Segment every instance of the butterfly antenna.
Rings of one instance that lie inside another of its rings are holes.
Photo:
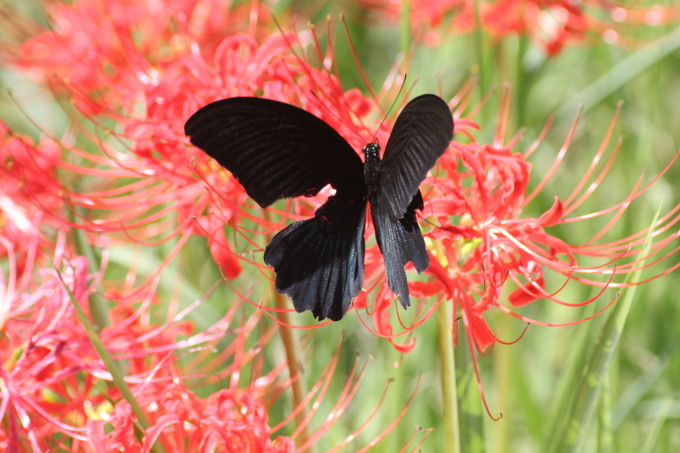
[[[390,113],[394,107],[400,95],[404,88],[407,77],[407,73],[405,73],[403,78],[402,83],[397,94],[390,107],[387,111],[381,122],[378,127],[375,134],[372,139],[370,143],[376,143],[376,139],[379,132],[383,124],[386,120]]]
[[[364,142],[365,138],[351,126],[338,116],[336,113],[326,106],[324,102],[322,102],[320,98],[316,95],[314,91],[310,90],[311,95],[320,102],[318,103],[321,105],[334,117],[341,123],[344,125],[352,132],[356,135]]]

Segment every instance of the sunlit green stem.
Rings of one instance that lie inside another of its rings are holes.
[[[287,324],[279,326],[279,331],[285,351],[289,374],[293,380],[292,384],[293,402],[296,409],[301,408],[297,413],[295,418],[297,427],[303,426],[307,413],[304,403],[306,392],[301,366],[300,347],[296,333],[291,327],[287,327],[290,323],[290,318],[288,312],[282,311],[277,315],[282,324]],[[285,309],[289,308],[285,297],[274,290],[275,305],[277,309]],[[305,444],[309,438],[309,434],[306,426],[300,431],[300,444]]]
[[[64,280],[60,272],[57,269],[57,274],[63,285],[76,312],[77,317],[83,326],[87,336],[97,353],[104,363],[112,378],[113,383],[120,392],[121,396],[129,403],[133,412],[137,418],[139,425],[141,425],[142,431],[146,431],[151,427],[151,423],[142,409],[137,402],[125,379],[123,374],[118,365],[101,341],[93,325],[76,299],[73,293]],[[160,442],[155,442],[151,448],[151,451],[160,453],[165,451]]]
[[[439,345],[439,349],[441,369],[441,378],[443,409],[443,427],[445,451],[451,453],[456,453],[460,452],[460,436],[458,424],[458,416],[457,393],[452,330],[453,323],[451,303],[444,301],[438,306],[437,311]]]
[[[277,314],[279,322],[279,331],[285,352],[288,371],[292,381],[291,387],[293,400],[293,407],[298,410],[295,417],[297,428],[303,427],[300,432],[299,444],[304,445],[309,438],[309,433],[307,427],[304,423],[307,413],[307,409],[304,402],[306,391],[302,369],[301,347],[298,341],[297,335],[293,328],[289,327],[292,323],[288,311],[286,311],[289,307],[286,297],[277,292],[275,288],[272,286],[273,295],[276,309],[280,310]],[[269,212],[265,210],[264,216],[269,222],[271,220]],[[272,236],[267,236],[267,243],[271,242]],[[307,451],[313,452],[314,450],[312,445]]]
[[[72,228],[72,233],[78,254],[85,257],[88,262],[88,267],[92,273],[99,270],[101,259],[96,250],[91,246],[87,240],[86,234],[81,228]],[[90,295],[88,302],[90,314],[94,323],[93,328],[97,332],[111,324],[107,303],[97,292]],[[68,210],[69,220],[74,223],[79,223],[79,220],[74,211]],[[74,207],[75,212],[79,210],[79,207]]]
[[[634,300],[637,289],[636,283],[641,281],[641,274],[645,266],[645,259],[650,253],[655,226],[659,215],[659,210],[650,224],[644,246],[638,255],[637,270],[628,276],[623,296],[611,309],[594,343],[585,352],[585,360],[578,375],[571,382],[564,397],[564,417],[553,426],[553,434],[549,436],[547,452],[562,453],[574,453],[582,451],[588,430],[593,421],[596,405],[600,400],[603,387],[606,383],[606,378]]]

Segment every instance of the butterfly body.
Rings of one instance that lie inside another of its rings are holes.
[[[240,181],[248,194],[263,208],[280,198],[315,195],[328,183],[337,190],[316,212],[313,218],[293,223],[277,233],[265,249],[264,262],[276,271],[276,291],[290,296],[298,312],[311,311],[317,319],[341,319],[364,284],[364,233],[367,201],[370,205],[378,245],[384,258],[388,286],[396,293],[405,308],[411,303],[404,268],[411,261],[419,273],[428,268],[429,260],[423,237],[416,220],[416,210],[423,210],[423,200],[418,187],[430,169],[448,146],[453,134],[453,119],[447,104],[435,95],[423,95],[409,102],[398,118],[381,161],[379,144],[370,143],[363,148],[364,163],[346,141],[326,123],[306,111],[281,102],[258,98],[232,98],[214,102],[198,110],[186,123],[185,130],[192,143],[214,158]]]
[[[378,192],[379,188],[380,166],[380,148],[378,144],[374,143],[368,143],[362,150],[365,156],[364,167],[364,181],[366,188],[367,195],[369,199]]]

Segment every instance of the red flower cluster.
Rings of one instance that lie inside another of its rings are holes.
[[[92,233],[114,236],[144,244],[156,244],[180,237],[178,248],[193,234],[207,235],[213,256],[228,278],[239,276],[244,258],[234,252],[222,229],[225,224],[238,228],[242,219],[252,217],[245,192],[240,185],[201,152],[188,145],[183,133],[183,122],[202,105],[221,98],[240,95],[259,95],[299,105],[321,117],[345,135],[362,128],[367,138],[372,132],[369,127],[356,125],[355,118],[365,118],[376,109],[376,103],[362,96],[357,90],[343,91],[338,79],[328,71],[314,68],[292,50],[301,41],[313,41],[317,38],[311,33],[289,34],[277,33],[259,39],[258,15],[254,17],[249,34],[235,32],[219,39],[205,31],[218,27],[228,30],[243,22],[244,16],[225,10],[225,14],[204,14],[201,2],[183,1],[179,13],[172,8],[152,20],[153,27],[112,10],[107,2],[80,2],[73,6],[62,6],[53,13],[58,18],[56,32],[47,31],[27,41],[14,58],[16,64],[39,75],[51,86],[68,92],[80,113],[72,113],[80,137],[90,140],[83,146],[74,146],[56,137],[54,148],[60,147],[80,158],[78,166],[60,161],[55,164],[73,175],[74,180],[90,179],[91,183],[74,189],[50,178],[53,185],[49,194],[73,207],[78,223],[69,222],[62,211],[46,207],[45,214],[61,221],[64,228],[76,227]],[[81,126],[82,115],[94,122],[99,130],[94,133]],[[97,24],[113,16],[115,26],[102,29]],[[119,125],[113,130],[105,129],[101,124],[111,118]],[[350,140],[360,147],[362,139],[352,136]],[[33,149],[39,157],[45,154],[42,149]],[[225,23],[214,24],[218,15]]]
[[[118,404],[108,420],[90,423],[89,429],[93,435],[88,439],[98,452],[104,453],[111,450],[136,452],[149,451],[154,442],[162,435],[170,451],[211,452],[215,451],[234,452],[258,451],[272,453],[297,452],[292,438],[280,436],[272,440],[267,410],[262,401],[245,392],[226,389],[217,392],[204,399],[199,398],[180,383],[151,383],[137,397],[139,402],[144,405],[155,418],[155,425],[149,430],[142,444],[135,438],[135,419],[129,405],[125,403]],[[117,428],[108,434],[105,429],[107,423]]]
[[[438,303],[454,303],[456,317],[461,316],[470,343],[481,353],[499,340],[482,315],[493,308],[531,324],[558,325],[523,316],[517,309],[539,300],[551,301],[566,307],[579,307],[595,301],[609,288],[621,288],[631,285],[624,280],[628,274],[664,261],[679,249],[674,244],[680,236],[677,225],[680,220],[680,204],[676,206],[655,224],[629,237],[608,242],[601,241],[631,205],[662,177],[680,155],[676,154],[665,170],[645,186],[639,181],[630,193],[606,209],[581,215],[573,215],[599,188],[615,160],[618,146],[606,154],[615,123],[614,119],[588,170],[565,201],[555,196],[552,207],[537,217],[525,217],[523,213],[528,203],[539,195],[558,168],[568,150],[577,125],[576,120],[548,175],[528,194],[532,166],[527,159],[537,149],[549,129],[550,123],[526,152],[512,152],[519,135],[504,143],[508,117],[509,94],[506,90],[494,142],[490,145],[478,143],[473,138],[477,125],[473,121],[457,120],[455,133],[468,139],[470,143],[455,143],[439,162],[437,175],[426,180],[424,193],[425,205],[423,215],[436,219],[435,225],[425,236],[430,239],[431,265],[427,272],[434,278],[428,282],[416,282],[411,285],[414,296],[437,297],[437,303],[407,328],[401,323],[401,332],[395,333],[392,314],[394,299],[383,280],[370,314],[375,320],[377,332],[393,341],[414,329],[428,318]],[[585,245],[569,244],[550,232],[554,226],[596,221],[610,218]],[[593,286],[601,290],[591,299],[575,303],[560,299],[559,294],[571,284]],[[654,241],[648,254],[639,257],[647,235],[652,235]],[[645,281],[667,275],[679,266],[670,264]],[[394,345],[401,350],[409,351],[415,344],[410,342]],[[371,268],[366,279],[379,279],[378,270]],[[514,288],[504,304],[506,287]],[[546,284],[547,274],[552,274],[551,285]],[[598,313],[615,301],[614,296]]]
[[[53,26],[10,50],[15,67],[49,86],[57,95],[68,94],[65,110],[72,121],[61,136],[44,131],[36,142],[2,127],[0,137],[3,178],[0,188],[1,249],[10,266],[0,286],[5,293],[0,306],[0,419],[11,421],[0,432],[0,448],[44,450],[59,445],[74,452],[80,449],[146,451],[157,441],[168,450],[303,451],[327,433],[351,403],[363,374],[355,369],[329,417],[317,414],[338,361],[339,351],[302,403],[291,416],[270,427],[269,406],[298,376],[283,380],[281,363],[265,374],[261,352],[276,328],[260,329],[257,315],[240,319],[240,303],[232,304],[226,316],[201,333],[185,318],[200,301],[180,312],[176,300],[162,302],[174,316],[156,320],[161,275],[193,235],[206,236],[212,256],[228,280],[238,278],[244,264],[252,263],[249,253],[236,247],[258,248],[258,238],[275,230],[292,217],[309,214],[321,199],[300,201],[277,222],[264,221],[236,180],[190,145],[182,132],[185,119],[202,104],[224,97],[256,94],[301,105],[349,135],[351,130],[371,131],[355,123],[376,109],[377,103],[354,90],[343,91],[338,79],[326,69],[316,69],[292,50],[302,42],[316,42],[313,33],[265,33],[267,10],[256,3],[232,10],[228,3],[187,0],[113,3],[95,0],[50,6]],[[93,349],[58,278],[58,268],[84,309],[96,287],[110,303],[111,323],[98,333],[113,356],[127,364],[128,385],[152,424],[138,440],[136,415],[111,382],[111,375]],[[134,265],[120,281],[105,280],[108,251],[123,244],[130,252],[171,241],[176,243],[162,265],[142,282]],[[66,239],[76,228],[85,234],[90,245],[104,250],[102,270],[88,274],[87,262]],[[187,380],[211,383],[229,377],[231,385],[207,398],[197,398]],[[232,364],[224,369],[205,368],[205,357],[225,341],[225,331],[232,341],[215,362]],[[303,409],[305,420],[290,437],[275,437]],[[254,370],[250,383],[244,386],[237,376],[249,365]],[[368,420],[342,443],[347,446],[368,424]],[[253,236],[243,224],[255,220],[259,227]],[[188,368],[177,360],[195,354]],[[375,444],[395,425],[382,430]],[[49,255],[57,269],[45,263]],[[245,240],[232,241],[232,232]],[[257,343],[246,339],[257,334]]]
[[[265,238],[291,220],[309,216],[330,192],[324,191],[316,198],[289,201],[287,211],[268,210],[281,216],[275,223],[258,212],[236,180],[195,148],[188,146],[182,130],[184,120],[199,107],[216,99],[238,95],[259,95],[301,106],[328,122],[359,150],[373,135],[372,124],[380,117],[379,100],[388,95],[387,90],[368,99],[355,90],[343,91],[339,79],[332,73],[333,47],[321,48],[314,32],[280,33],[260,38],[258,22],[249,24],[249,34],[237,32],[215,42],[214,34],[195,32],[214,29],[216,19],[200,14],[201,4],[184,1],[179,13],[172,8],[135,42],[133,38],[141,19],[126,19],[102,3],[92,10],[90,1],[59,9],[59,35],[46,32],[28,41],[16,58],[22,67],[40,68],[52,85],[68,89],[78,107],[96,124],[113,118],[123,130],[105,130],[113,139],[81,130],[104,155],[56,141],[57,145],[81,158],[81,164],[54,163],[79,178],[96,177],[86,188],[71,189],[52,179],[51,194],[78,208],[79,223],[69,223],[57,210],[45,209],[43,214],[61,219],[65,228],[77,227],[94,234],[151,244],[179,238],[168,262],[193,234],[206,235],[212,255],[227,279],[236,279],[245,263],[257,263],[246,250],[262,247]],[[536,218],[522,218],[523,207],[543,188],[549,176],[527,196],[531,166],[527,159],[541,140],[527,153],[512,152],[516,139],[503,143],[508,113],[505,101],[495,142],[489,146],[473,139],[477,123],[459,116],[455,137],[461,137],[442,158],[435,176],[426,181],[424,216],[436,218],[437,227],[428,232],[433,256],[429,282],[412,284],[413,294],[454,301],[472,339],[480,352],[497,340],[481,315],[493,307],[524,319],[499,302],[505,281],[516,285],[508,301],[515,308],[543,298],[567,305],[545,288],[544,272],[550,268],[568,280],[604,287],[620,285],[611,276],[635,269],[634,263],[623,267],[619,261],[636,253],[627,246],[640,247],[645,232],[625,240],[593,246],[573,246],[549,234],[546,228],[622,210],[645,191],[637,189],[613,208],[589,215],[566,217],[590,195],[609,169],[609,164],[581,197],[582,184],[566,203],[557,199],[551,209]],[[411,331],[432,313],[434,306],[416,324],[395,334],[392,325],[392,293],[384,286],[381,256],[374,245],[366,251],[366,289],[380,287],[375,297],[358,296],[355,307],[369,307],[378,333],[389,338]],[[114,28],[97,30],[108,35],[102,42],[87,38],[103,13],[121,21]],[[578,257],[599,256],[609,265],[583,266]],[[665,232],[678,220],[674,210],[654,231]],[[224,29],[233,29],[242,16],[223,14]],[[81,74],[77,60],[84,55],[93,56],[88,72]],[[385,144],[389,129],[389,119],[377,133],[377,140]],[[577,276],[583,272],[606,276],[601,283]],[[33,151],[39,159],[47,159],[53,146]],[[660,252],[673,237],[657,241],[653,253]],[[36,58],[36,47],[58,48]],[[71,54],[60,46],[67,41],[80,51]],[[612,134],[610,130],[595,161],[599,160]],[[228,240],[223,225],[236,234],[237,240]],[[247,220],[259,226],[254,232],[243,226]],[[308,62],[315,57],[324,64],[318,69]],[[53,60],[48,56],[60,52],[61,59]],[[197,17],[208,22],[196,27]],[[413,343],[397,347],[409,351]],[[464,91],[455,99],[467,99]],[[558,163],[568,148],[567,140]]]
[[[290,415],[273,426],[268,412],[271,405],[293,381],[281,375],[285,367],[282,363],[267,371],[263,354],[277,327],[261,328],[260,313],[244,318],[241,304],[236,303],[212,325],[200,333],[187,319],[201,300],[178,312],[171,306],[166,319],[152,321],[150,314],[159,303],[154,290],[133,297],[117,282],[103,282],[104,269],[98,273],[89,273],[86,258],[67,259],[64,236],[59,239],[52,269],[32,262],[25,267],[23,276],[18,277],[12,245],[0,234],[0,243],[6,250],[10,265],[7,274],[0,274],[0,419],[5,421],[0,429],[0,448],[4,451],[43,451],[56,448],[72,451],[148,451],[158,442],[167,451],[257,451],[277,453],[303,451],[326,434],[346,411],[360,386],[364,372],[357,366],[349,374],[342,396],[334,404],[329,415],[319,413],[340,359],[339,349],[334,355],[312,390],[305,395],[302,404],[311,406],[305,421],[291,436],[277,435],[303,407],[295,407]],[[111,286],[103,295],[115,306],[110,312],[112,324],[99,332],[100,339],[118,362],[125,365],[127,383],[136,402],[148,418],[150,425],[138,439],[138,418],[111,379],[111,374],[94,349],[63,285],[67,285],[78,303],[87,312],[87,301],[96,288]],[[198,398],[192,389],[203,388],[222,381],[229,384],[206,398]],[[346,445],[368,426],[372,415],[342,443]],[[396,416],[393,426],[384,427],[374,442],[381,440],[402,417],[403,413]],[[300,435],[302,428],[309,431],[309,438]]]
[[[81,256],[69,260],[66,256],[64,237],[60,237],[54,257],[54,268],[43,268],[33,261],[25,266],[23,275],[19,279],[15,265],[14,246],[1,235],[0,242],[9,257],[9,272],[0,276],[2,290],[0,312],[0,417],[7,422],[0,431],[0,447],[7,451],[29,450],[44,451],[60,444],[72,451],[94,447],[96,451],[111,451],[119,446],[118,440],[135,419],[129,414],[124,418],[126,402],[116,402],[121,396],[116,387],[109,386],[110,374],[93,348],[85,330],[76,317],[74,308],[63,285],[67,285],[78,303],[86,310],[88,297],[102,284],[102,273],[89,274],[87,260]],[[144,311],[149,308],[153,294],[147,294],[138,309],[139,300],[116,299],[117,307],[111,311],[112,325],[100,331],[100,337],[115,358],[126,363],[129,383],[137,400],[146,410],[151,408],[151,401],[143,399],[150,389],[167,388],[169,380],[188,397],[191,393],[177,377],[175,353],[192,345],[206,345],[222,339],[224,326],[234,317],[235,310],[205,332],[193,334],[191,325],[182,319],[189,311],[158,327],[149,323]],[[234,388],[235,397],[251,398],[250,405],[263,404],[255,399],[276,391],[281,382],[273,377],[248,388]],[[245,439],[260,446],[271,431],[265,419],[252,420],[252,428],[262,431],[258,439]],[[168,418],[182,416],[179,406],[164,413],[164,418],[155,423],[168,424]],[[211,399],[204,402],[196,399],[195,408],[209,410],[215,404]],[[181,440],[178,445],[189,439],[203,440],[204,433],[200,432]],[[147,442],[152,443],[166,425],[162,425]],[[243,329],[244,335],[251,331],[255,323],[250,322],[250,330]],[[245,357],[252,352],[234,350]],[[239,439],[238,435],[231,433],[232,439]],[[156,402],[161,391],[153,397]]]
[[[261,249],[272,234],[294,220],[310,216],[331,192],[327,187],[317,197],[287,201],[286,208],[259,210],[235,179],[187,142],[182,125],[195,110],[211,101],[232,96],[261,96],[298,105],[328,122],[358,150],[373,137],[386,144],[393,116],[374,132],[384,113],[379,105],[394,96],[393,79],[368,98],[355,89],[345,91],[333,67],[333,45],[322,48],[314,31],[266,33],[267,11],[258,3],[232,11],[222,3],[190,0],[115,2],[89,0],[51,7],[55,28],[28,39],[11,54],[15,64],[71,99],[71,128],[60,137],[44,134],[37,143],[0,128],[0,211],[2,252],[10,264],[0,311],[0,419],[7,413],[8,428],[0,431],[0,446],[27,446],[40,451],[50,447],[43,438],[59,433],[102,452],[112,448],[147,450],[157,439],[171,451],[189,448],[203,451],[238,446],[234,451],[286,451],[308,448],[344,410],[357,388],[350,383],[330,418],[309,437],[273,437],[280,427],[269,427],[266,399],[290,383],[278,378],[279,367],[244,388],[235,384],[204,399],[197,398],[186,384],[175,356],[184,348],[212,345],[232,322],[237,307],[205,333],[195,333],[184,312],[161,328],[151,324],[145,311],[156,302],[157,279],[192,236],[203,236],[228,285],[240,276],[245,265],[265,268],[252,252]],[[519,309],[540,300],[571,307],[591,303],[607,289],[627,286],[621,278],[641,267],[643,258],[661,262],[677,250],[679,205],[652,226],[630,237],[605,242],[601,240],[620,217],[662,174],[644,187],[641,181],[609,208],[581,215],[574,214],[601,184],[616,158],[616,145],[606,158],[614,121],[586,174],[567,197],[557,198],[550,209],[533,217],[524,213],[529,202],[544,190],[569,148],[576,122],[548,174],[529,192],[532,168],[528,160],[548,131],[548,126],[529,149],[517,153],[518,136],[505,141],[509,103],[505,93],[493,143],[481,143],[476,139],[477,123],[462,116],[470,99],[469,85],[449,102],[457,114],[455,140],[423,186],[423,227],[432,259],[426,277],[410,284],[412,296],[424,298],[407,312],[416,320],[406,327],[385,282],[382,258],[375,244],[366,250],[366,289],[353,304],[372,318],[373,330],[406,353],[415,343],[401,340],[429,318],[440,303],[454,304],[453,329],[461,320],[471,344],[482,353],[499,340],[483,315],[493,309],[530,323],[554,325],[525,317]],[[117,304],[111,312],[114,322],[100,333],[113,354],[129,364],[133,392],[153,423],[141,445],[135,437],[131,407],[112,389],[113,405],[94,388],[97,382],[111,378],[78,323],[54,269],[40,269],[36,262],[43,250],[56,250],[54,261],[83,305],[94,287],[106,286],[101,273],[88,274],[86,262],[64,243],[65,233],[76,228],[86,233],[90,243],[124,244],[131,248],[175,241],[171,253],[146,281],[138,282],[135,270],[104,293]],[[538,34],[546,12],[563,19],[544,43],[554,53],[568,39],[580,37],[593,28],[582,9],[566,1],[482,3],[482,21],[493,30]],[[555,236],[553,227],[600,219],[611,216],[587,244],[573,245]],[[253,316],[239,326],[232,350],[235,365],[217,375],[227,376],[259,353],[243,344],[258,318]],[[560,292],[571,283],[601,288],[595,298],[575,303],[560,299]],[[470,2],[429,3],[431,7],[461,5],[460,22],[471,13]],[[655,238],[648,256],[637,257],[647,234]],[[248,301],[274,318],[276,310],[268,302]],[[314,392],[322,398],[335,361]],[[679,267],[673,264],[650,278],[657,278]],[[203,379],[214,370],[201,370]]]
[[[29,260],[34,259],[36,253],[40,253],[41,248],[49,245],[49,241],[42,226],[45,218],[43,211],[56,212],[60,210],[61,202],[53,196],[57,192],[56,171],[60,157],[59,147],[48,141],[36,146],[28,139],[11,135],[5,125],[0,121],[0,206],[0,223],[4,239],[8,243],[0,249],[0,256],[6,256],[7,250],[15,250],[11,258],[16,261],[15,269],[21,275]]]

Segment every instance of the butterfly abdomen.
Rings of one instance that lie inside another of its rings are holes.
[[[364,170],[364,179],[366,187],[366,191],[369,198],[373,195],[377,193],[380,187],[380,146],[375,143],[369,143],[362,149],[365,155]]]

